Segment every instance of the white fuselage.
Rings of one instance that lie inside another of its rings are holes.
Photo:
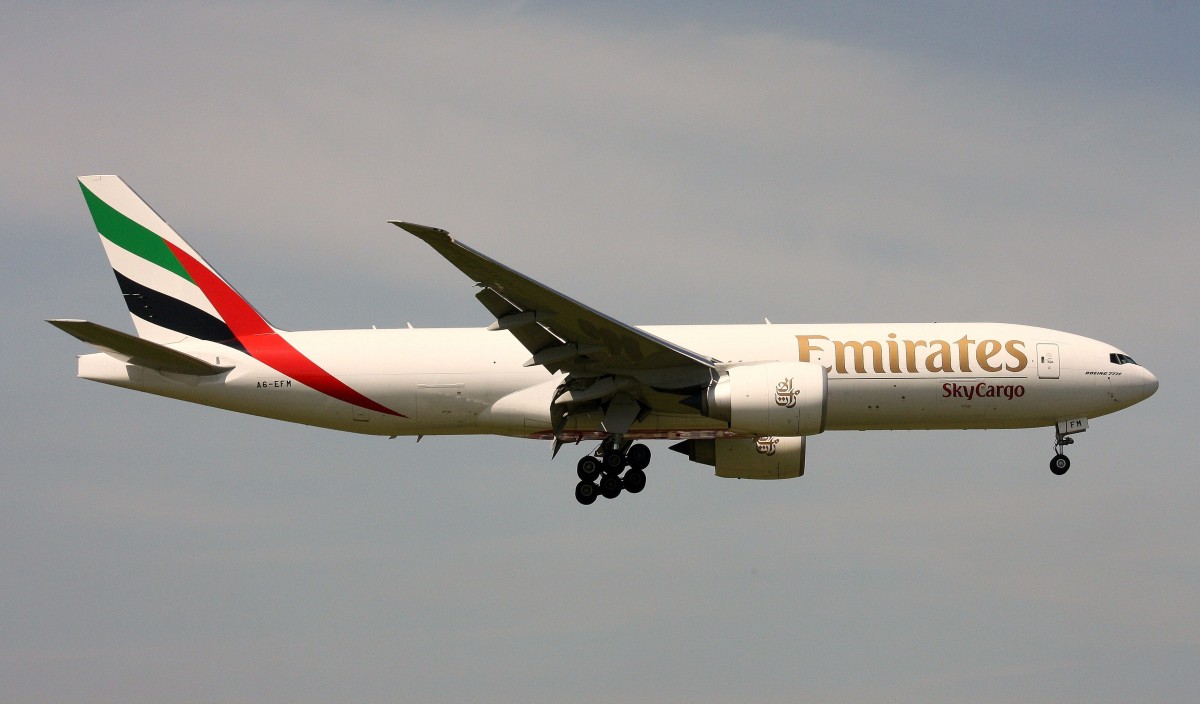
[[[1114,346],[1077,335],[1028,326],[988,323],[944,323],[936,324],[876,324],[660,326],[642,328],[653,335],[728,364],[780,361],[817,363],[828,368],[827,430],[1015,428],[1046,426],[1069,419],[1099,417],[1133,404],[1153,394],[1158,381],[1140,365],[1113,363]],[[370,329],[282,333],[306,357],[356,390],[401,415],[388,415],[332,398],[286,376],[250,356],[219,344],[188,339],[170,346],[233,370],[212,377],[177,375],[129,365],[102,353],[79,357],[80,377],[239,412],[346,431],[379,435],[490,434],[537,438],[551,438],[550,403],[562,378],[539,366],[523,367],[530,354],[512,335],[480,329]],[[641,438],[704,438],[733,436],[728,424],[680,406],[678,413],[656,411],[634,424],[629,436]],[[564,439],[602,438],[599,413],[573,415],[563,433]]]

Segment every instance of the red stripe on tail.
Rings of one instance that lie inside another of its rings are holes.
[[[165,242],[221,316],[239,341],[251,356],[293,379],[329,396],[348,403],[389,415],[407,417],[372,400],[335,377],[304,355],[281,336],[234,290],[205,266],[169,242]]]

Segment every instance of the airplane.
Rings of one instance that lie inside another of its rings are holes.
[[[1136,404],[1157,392],[1158,379],[1124,352],[1105,342],[1044,328],[1002,323],[763,324],[634,327],[580,303],[464,245],[442,229],[398,221],[389,221],[424,242],[477,285],[476,297],[495,321],[485,328],[286,331],[270,324],[117,175],[80,176],[79,183],[134,323],[136,336],[84,320],[54,319],[46,321],[100,351],[78,357],[79,378],[247,414],[362,434],[388,436],[489,434],[550,441],[554,458],[564,444],[598,443],[578,464],[575,497],[583,505],[643,490],[651,454],[646,440],[673,440],[672,449],[730,479],[787,479],[804,475],[806,438],[833,430],[1054,428],[1053,474],[1061,475],[1071,467],[1064,450],[1092,419]]]

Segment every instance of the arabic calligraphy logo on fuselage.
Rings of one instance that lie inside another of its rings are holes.
[[[779,382],[776,387],[776,393],[775,400],[776,404],[782,407],[790,409],[795,407],[797,403],[797,397],[800,391],[793,388],[794,382],[794,378],[788,378]]]

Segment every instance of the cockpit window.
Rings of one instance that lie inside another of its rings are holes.
[[[1127,355],[1119,353],[1110,353],[1110,363],[1121,365],[1126,364],[1137,364],[1133,359],[1133,358]]]

